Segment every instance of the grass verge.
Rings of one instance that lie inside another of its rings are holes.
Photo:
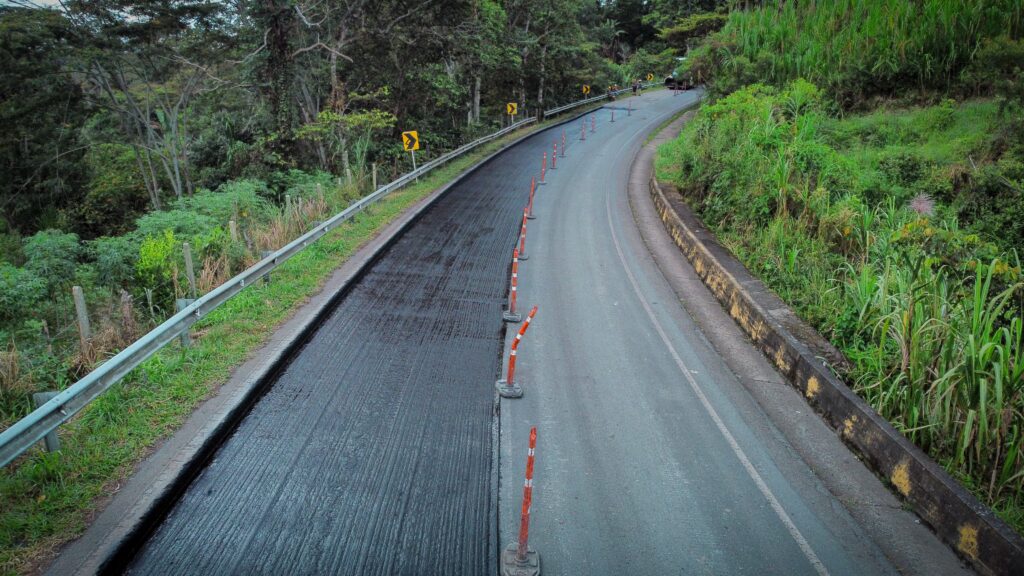
[[[167,347],[97,399],[60,430],[62,451],[50,454],[34,448],[0,473],[0,574],[9,575],[36,572],[57,552],[60,546],[83,532],[105,497],[110,496],[157,442],[173,433],[202,401],[212,395],[229,377],[233,370],[269,339],[270,335],[306,300],[318,291],[332,272],[408,208],[510,141],[545,127],[535,125],[506,136],[452,162],[374,205],[356,220],[344,223],[276,270],[271,284],[253,286],[234,297],[195,326],[192,348]]]
[[[1003,128],[1013,117],[1001,115],[999,105],[993,101],[949,102],[925,108],[882,110],[864,116],[832,117],[820,90],[803,80],[781,89],[755,85],[703,106],[678,139],[658,148],[657,177],[676,183],[687,201],[730,251],[807,321],[845,353],[851,364],[841,375],[854,391],[1020,532],[1024,530],[1024,280],[1016,250],[1021,247],[1019,187],[1022,173],[1017,136]]]

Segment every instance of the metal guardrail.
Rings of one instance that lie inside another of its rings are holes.
[[[198,299],[134,342],[71,386],[57,394],[50,400],[0,434],[0,466],[5,466],[72,417],[131,371],[216,308],[281,265],[310,244],[394,191],[406,185],[437,167],[478,147],[537,120],[533,117],[524,119],[496,132],[473,141],[428,162],[371,193]],[[549,110],[543,111],[546,117],[607,98],[610,94],[606,93]],[[611,93],[615,95],[630,91],[628,88]]]

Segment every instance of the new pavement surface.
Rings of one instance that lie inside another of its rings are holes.
[[[530,544],[540,552],[543,575],[597,574],[837,574],[956,573],[962,569],[958,560],[892,498],[792,391],[769,368],[754,385],[773,390],[785,423],[775,423],[742,384],[730,364],[704,336],[736,328],[697,280],[680,293],[652,257],[648,245],[662,230],[657,219],[642,236],[627,196],[631,165],[647,134],[696,95],[660,91],[636,97],[630,117],[618,102],[614,124],[607,109],[597,112],[597,132],[578,142],[538,194],[529,231],[529,260],[519,267],[521,307],[539,306],[539,312],[519,348],[517,376],[526,396],[500,402],[500,517],[502,546],[517,538],[529,426],[538,426]],[[837,496],[817,475],[821,473],[857,479]],[[704,296],[702,323],[695,322],[686,308]],[[803,453],[791,444],[787,434],[796,440],[814,436],[816,442]],[[744,353],[756,352],[739,336],[728,345]],[[674,267],[686,261],[674,248],[667,258]],[[869,524],[860,520],[865,508],[879,517]]]
[[[502,332],[501,312],[512,245],[518,234],[518,218],[529,192],[523,184],[550,143],[546,136],[534,136],[498,157],[442,197],[395,243],[351,289],[222,448],[141,551],[129,572],[135,574],[485,574],[493,570],[492,434],[494,389]]]

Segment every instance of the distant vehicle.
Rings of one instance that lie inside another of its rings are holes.
[[[664,83],[667,88],[671,90],[689,90],[693,88],[693,84],[688,74],[681,77],[670,76],[666,77]]]

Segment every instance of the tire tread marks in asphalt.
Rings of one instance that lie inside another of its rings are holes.
[[[550,143],[536,136],[511,149],[464,180],[427,210],[363,275],[284,370],[147,542],[128,571],[133,574],[431,574],[480,574],[490,572],[491,507],[495,505],[490,489],[493,385],[501,352],[501,311],[506,291],[508,256],[518,232],[518,215],[526,199],[532,161]]]

